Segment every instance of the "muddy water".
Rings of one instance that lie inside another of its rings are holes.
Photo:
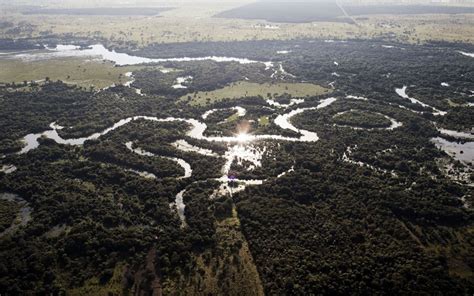
[[[455,159],[460,161],[465,164],[470,164],[474,163],[474,142],[468,142],[462,143],[452,142],[447,140],[440,137],[437,137],[430,140],[439,148]]]

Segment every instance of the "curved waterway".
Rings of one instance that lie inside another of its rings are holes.
[[[301,137],[287,137],[279,135],[256,135],[243,133],[227,137],[207,137],[203,135],[208,125],[195,119],[175,118],[176,117],[161,118],[146,116],[138,116],[130,117],[120,120],[110,127],[100,132],[95,133],[87,137],[67,139],[62,138],[57,131],[64,128],[54,122],[50,124],[50,129],[41,133],[28,135],[23,138],[27,145],[18,154],[24,154],[40,146],[38,140],[42,137],[49,138],[60,144],[69,145],[83,145],[86,141],[97,139],[124,125],[136,120],[147,120],[157,122],[186,122],[191,126],[186,135],[192,138],[212,142],[221,142],[229,144],[228,150],[223,156],[226,160],[222,170],[222,177],[215,179],[222,184],[216,191],[214,196],[226,193],[232,194],[245,189],[249,185],[261,185],[266,180],[242,180],[228,174],[234,161],[240,163],[247,162],[251,163],[250,171],[260,166],[265,149],[255,148],[248,144],[253,141],[266,140],[277,140],[299,142],[310,142],[319,140],[317,133],[297,128],[289,121],[295,116],[306,111],[324,108],[335,102],[337,98],[329,98],[322,101],[315,107],[297,109],[277,117],[274,122],[278,126],[283,129],[288,129],[299,133]],[[186,152],[191,152],[214,157],[219,157],[219,155],[210,150],[191,145],[183,139],[172,143],[176,149]],[[185,170],[185,175],[180,179],[192,177],[192,167],[182,159],[166,157],[176,162]],[[184,192],[180,192],[176,197],[174,204],[178,210],[179,217],[184,222],[184,203],[182,197]],[[140,155],[153,157],[158,156],[139,148],[133,148],[133,143],[129,141],[126,145],[128,149]],[[146,172],[132,171],[146,178],[157,178],[153,174]],[[233,108],[241,116],[245,116],[245,109],[238,107]],[[217,110],[213,109],[202,115],[204,119]],[[231,183],[237,186],[227,186]]]
[[[37,134],[28,134],[22,140],[27,144],[18,154],[24,154],[38,147],[39,145],[38,139],[42,137],[48,138],[53,140],[59,144],[70,145],[82,145],[89,140],[95,140],[133,121],[140,120],[145,120],[157,122],[186,122],[192,127],[187,133],[189,137],[201,140],[205,140],[211,142],[239,143],[263,140],[277,140],[299,142],[311,142],[320,140],[315,132],[299,129],[296,128],[290,121],[292,117],[309,110],[317,110],[328,106],[337,100],[336,98],[329,98],[321,101],[319,105],[315,107],[296,109],[286,114],[280,115],[275,119],[274,123],[281,128],[291,130],[302,135],[299,137],[287,137],[279,135],[264,135],[242,134],[224,137],[212,136],[204,136],[207,125],[195,119],[190,119],[170,117],[166,118],[160,118],[149,116],[136,116],[130,117],[120,120],[110,127],[100,132],[95,133],[87,137],[66,139],[62,138],[57,132],[61,127],[54,122],[49,125],[51,129]]]
[[[129,72],[125,73],[126,78],[127,77],[132,79],[131,80],[125,83],[124,82],[124,86],[128,87],[135,90],[136,94],[141,95],[139,96],[143,96],[146,94],[143,94],[141,89],[132,87],[132,85],[135,81],[135,79],[133,75],[133,72]]]
[[[38,140],[42,137],[51,139],[59,144],[70,145],[83,145],[86,141],[97,139],[133,121],[140,120],[145,120],[157,122],[186,122],[190,127],[186,134],[190,138],[212,142],[227,143],[227,152],[223,155],[219,155],[211,150],[198,147],[190,144],[183,139],[170,144],[182,152],[190,152],[213,157],[222,157],[226,160],[221,170],[222,176],[216,179],[221,185],[214,193],[211,198],[225,194],[233,194],[243,190],[246,186],[263,184],[266,180],[243,180],[231,175],[231,167],[235,160],[238,164],[250,163],[249,171],[261,166],[263,157],[266,152],[265,147],[261,148],[249,143],[261,140],[276,140],[298,142],[314,142],[320,139],[315,132],[296,128],[291,122],[292,117],[307,111],[322,109],[337,101],[332,97],[320,101],[316,107],[299,108],[277,116],[274,121],[275,125],[282,129],[294,131],[300,135],[296,137],[288,137],[280,135],[258,135],[243,133],[225,137],[209,136],[204,135],[208,125],[198,120],[191,118],[178,118],[174,117],[160,118],[149,116],[133,116],[121,120],[100,132],[95,133],[87,137],[67,139],[62,138],[57,131],[64,128],[54,122],[50,124],[50,129],[41,133],[25,135],[24,140],[27,144],[18,154],[26,153],[40,146]],[[180,179],[192,177],[192,168],[188,163],[181,159],[157,155],[139,148],[134,148],[132,142],[126,142],[126,147],[133,152],[143,156],[154,157],[164,157],[174,161],[184,169],[185,173]],[[186,226],[185,215],[185,205],[183,200],[184,190],[178,193],[170,207],[176,210],[183,227]],[[240,107],[233,107],[228,109],[235,110],[238,116],[245,116],[246,110]],[[214,109],[206,112],[200,117],[205,120],[213,113],[221,109]],[[152,174],[147,172],[133,171],[147,178],[157,178]],[[392,128],[399,127],[400,123],[392,122]],[[292,168],[285,173],[292,172]]]
[[[474,58],[474,53],[470,53],[462,51],[459,51],[457,52],[465,56],[469,57]]]
[[[426,108],[432,109],[433,110],[432,114],[436,116],[443,116],[447,114],[447,112],[446,111],[442,111],[420,101],[407,95],[406,90],[407,90],[407,86],[403,86],[402,88],[396,88],[395,90],[397,94],[401,97],[405,99],[408,99],[411,103],[418,104]],[[409,109],[407,108],[405,107],[405,109]]]
[[[133,142],[129,142],[125,143],[126,147],[131,151],[141,156],[154,157],[161,157],[175,162],[184,169],[184,173],[185,171],[184,176],[183,176],[177,179],[182,179],[189,178],[193,175],[192,174],[193,171],[189,163],[182,159],[173,157],[164,156],[160,156],[144,150],[140,148],[133,148]]]
[[[202,119],[206,120],[209,116],[216,112],[220,111],[229,110],[234,110],[236,113],[238,117],[242,117],[246,115],[247,110],[239,106],[235,106],[237,107],[224,108],[216,109],[212,109],[207,111],[202,115]]]
[[[397,177],[397,175],[393,170],[391,171],[390,172],[384,169],[378,168],[372,165],[365,163],[361,161],[357,161],[351,158],[351,156],[354,150],[358,149],[358,145],[352,146],[354,147],[349,146],[347,147],[345,152],[344,152],[342,157],[342,161],[361,167],[366,167],[376,172],[384,174],[390,173],[392,176]]]
[[[279,115],[275,120],[275,124],[283,129],[287,129],[301,134],[302,135],[299,139],[299,141],[304,142],[311,142],[318,141],[319,139],[318,135],[314,132],[309,131],[296,128],[290,121],[292,117],[307,111],[316,110],[326,107],[333,103],[338,99],[335,98],[327,98],[329,99],[322,100],[318,106],[314,107],[304,108],[300,108],[283,115]]]
[[[390,121],[391,125],[387,127],[375,128],[367,128],[355,126],[345,125],[334,124],[334,126],[343,127],[352,129],[357,130],[366,130],[370,131],[377,130],[393,130],[402,126],[404,125],[401,122],[397,121],[393,118],[381,113],[375,112],[373,113],[383,117]],[[356,111],[355,109],[351,109],[351,110],[340,112],[334,115],[333,118],[347,113],[350,112]]]
[[[163,118],[148,116],[138,116],[130,117],[120,120],[110,127],[86,137],[69,139],[62,138],[58,132],[62,127],[53,122],[50,126],[50,130],[36,134],[30,134],[24,137],[26,145],[19,153],[26,153],[39,146],[38,138],[43,137],[49,138],[60,144],[71,145],[83,145],[86,141],[97,139],[132,121],[141,120],[147,120],[157,122],[186,122],[190,127],[186,135],[191,138],[213,142],[228,143],[228,151],[222,156],[210,150],[194,146],[182,139],[170,144],[177,149],[186,152],[191,152],[214,157],[224,157],[226,161],[222,168],[222,177],[214,179],[222,183],[213,196],[217,196],[226,193],[235,193],[244,189],[249,185],[260,185],[266,180],[242,180],[234,176],[230,176],[230,171],[233,163],[250,163],[249,171],[261,165],[261,161],[266,151],[265,148],[254,147],[250,142],[262,140],[276,140],[298,142],[314,142],[320,140],[316,132],[296,128],[291,122],[292,117],[307,111],[323,109],[338,100],[332,97],[320,101],[316,107],[299,108],[277,116],[273,123],[282,129],[294,131],[300,135],[296,137],[288,137],[280,135],[257,135],[244,133],[226,137],[210,136],[203,136],[208,125],[193,118],[177,118],[173,117]],[[184,224],[184,203],[182,199],[184,192],[180,192],[176,197],[174,204],[180,217]],[[192,174],[192,167],[182,159],[174,158],[167,158],[178,163],[185,170],[185,175],[179,178],[189,178]],[[128,142],[125,146],[133,152],[143,156],[155,157],[165,157],[151,153],[139,148],[133,148],[132,142]],[[236,111],[239,116],[245,116],[245,109],[239,107],[229,108]],[[205,119],[219,109],[215,109],[205,112],[201,117]],[[148,172],[135,172],[146,177],[154,177]],[[402,124],[392,120],[392,126],[388,129],[397,127]],[[232,182],[235,186],[228,186]]]
[[[474,140],[474,133],[463,132],[445,129],[443,128],[437,128],[437,129],[441,134],[457,138],[462,139]]]
[[[186,141],[184,140],[179,140],[173,143],[172,142],[172,146],[181,151],[185,152],[189,152],[196,153],[201,155],[215,157],[219,157],[219,155],[211,150],[202,148],[192,145]]]

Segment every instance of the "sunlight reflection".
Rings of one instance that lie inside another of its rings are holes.
[[[241,143],[249,142],[251,138],[249,135],[250,134],[244,133],[241,133],[237,134],[237,140],[240,144]]]
[[[237,126],[237,133],[236,137],[238,142],[241,143],[249,142],[251,139],[249,132],[250,130],[251,125],[250,124],[247,120],[243,120],[245,121],[241,121]]]

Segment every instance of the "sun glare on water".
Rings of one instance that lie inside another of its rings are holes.
[[[237,141],[240,143],[242,143],[250,141],[250,137],[249,134],[245,133],[239,133],[237,136]]]
[[[249,132],[250,130],[250,123],[247,121],[243,121],[238,124],[237,129],[236,137],[238,142],[241,143],[243,143],[251,141],[252,137],[251,137]]]

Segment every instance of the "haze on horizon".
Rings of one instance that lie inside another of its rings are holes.
[[[474,6],[474,1],[468,0],[299,0],[295,1],[281,0],[197,0],[121,0],[117,1],[107,0],[16,0],[12,1],[4,0],[0,0],[1,5],[32,5],[47,6],[54,5],[60,7],[90,7],[111,6],[109,7],[126,6],[130,7],[139,6],[166,6],[201,3],[216,4],[225,4],[229,3],[236,4],[246,4],[256,2],[332,2],[358,4],[374,4],[378,5],[385,4],[420,5],[418,4],[441,5],[461,5]]]

